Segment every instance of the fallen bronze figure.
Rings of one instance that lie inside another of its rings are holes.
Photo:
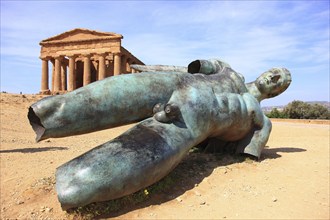
[[[29,109],[28,116],[31,125],[36,134],[37,141],[53,138],[77,135],[137,122],[136,125],[118,137],[97,147],[70,161],[57,168],[56,175],[56,189],[60,203],[64,210],[74,207],[84,206],[91,203],[115,199],[133,193],[150,185],[160,180],[176,167],[191,148],[210,138],[220,143],[234,143],[237,147],[237,153],[244,153],[259,158],[268,140],[271,129],[271,122],[262,112],[259,102],[265,99],[277,96],[287,89],[291,82],[290,72],[284,68],[273,68],[264,73],[253,82],[245,84],[243,76],[235,71],[227,64],[219,60],[196,60],[186,67],[162,66],[144,66],[132,65],[132,67],[143,72],[135,74],[128,74],[111,77],[90,84],[68,93],[45,98],[33,104]]]

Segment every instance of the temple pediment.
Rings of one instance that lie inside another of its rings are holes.
[[[72,30],[71,30],[55,36],[49,38],[41,41],[40,44],[54,43],[69,42],[86,41],[95,40],[112,39],[116,39],[120,40],[124,37],[122,35],[111,32],[102,32],[86,29],[77,28]]]

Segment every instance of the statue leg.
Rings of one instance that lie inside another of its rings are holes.
[[[158,103],[166,103],[169,99],[176,87],[179,77],[185,73],[140,73],[138,74],[129,74],[112,77],[99,81],[95,82],[66,94],[48,97],[41,100],[33,104],[29,109],[28,117],[33,128],[37,135],[36,141],[40,141],[48,138],[61,137],[82,134],[136,122],[152,116],[153,114],[152,109]]]
[[[190,133],[187,129],[178,127],[173,124],[169,124],[161,123],[152,118],[142,122],[118,137],[108,142],[97,147],[57,168],[56,175],[56,189],[60,203],[64,210],[75,207],[83,206],[93,202],[105,201],[115,199],[133,193],[150,185],[158,181],[168,174],[182,159],[192,146],[196,144],[194,139],[192,139]]]

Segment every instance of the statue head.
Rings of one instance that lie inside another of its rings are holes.
[[[280,94],[286,90],[290,84],[291,82],[291,75],[289,71],[285,68],[273,68],[265,72],[258,77],[254,83],[264,98],[271,98],[276,96]]]

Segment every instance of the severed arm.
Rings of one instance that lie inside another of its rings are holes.
[[[271,121],[264,115],[263,116],[263,123],[262,127],[257,128],[257,126],[252,129],[246,137],[239,141],[238,142],[237,149],[236,153],[243,153],[251,155],[257,157],[259,160],[262,151],[266,144],[269,138],[272,127]]]
[[[189,68],[181,66],[163,65],[144,65],[132,64],[131,67],[132,68],[138,71],[145,72],[182,72],[187,73]]]
[[[229,64],[221,60],[217,59],[210,59],[208,60],[196,60],[192,62],[188,65],[188,67],[179,66],[167,65],[142,65],[132,64],[131,67],[132,68],[139,71],[144,72],[183,72],[187,73],[188,72],[193,74],[196,73],[202,73],[207,75],[214,74],[221,72],[226,68],[231,68]]]

